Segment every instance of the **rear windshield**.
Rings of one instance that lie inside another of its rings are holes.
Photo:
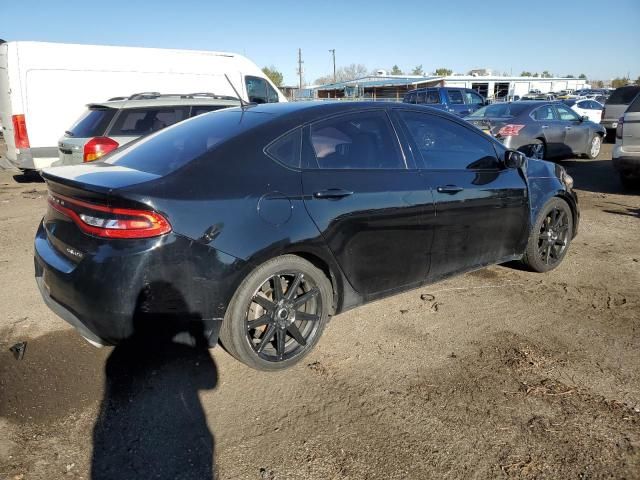
[[[617,89],[613,92],[608,100],[607,104],[628,104],[632,102],[635,97],[640,91],[640,86],[629,86],[627,87],[622,87]]]
[[[635,99],[630,105],[626,111],[627,112],[631,112],[635,113],[640,112],[640,95],[637,95]]]
[[[243,112],[238,110],[228,111],[223,110],[211,115],[200,115],[148,136],[105,157],[104,163],[122,166],[162,176],[174,171],[206,153],[222,142],[261,124],[273,117],[273,115],[248,111]]]
[[[527,104],[509,103],[495,103],[497,104],[492,104],[479,109],[470,115],[471,117],[480,118],[509,117],[513,117],[521,114],[529,107]]]
[[[145,108],[140,108],[122,109],[109,133],[110,136],[140,136],[148,134],[167,127],[183,120],[188,117],[188,107],[159,107],[153,108],[147,107]]]
[[[107,128],[114,116],[116,110],[109,108],[91,108],[65,133],[72,137],[81,138],[99,136],[104,136]]]

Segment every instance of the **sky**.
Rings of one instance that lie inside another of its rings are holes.
[[[523,71],[540,72],[547,70],[556,75],[585,73],[589,79],[608,79],[628,75],[633,79],[640,77],[640,0],[538,0],[533,2],[517,1],[393,1],[361,0],[312,2],[283,0],[261,1],[177,1],[156,0],[152,2],[113,0],[106,2],[66,0],[0,0],[0,38],[4,39],[226,51],[243,54],[260,66],[274,66],[284,74],[285,84],[298,85],[297,62],[298,48],[302,49],[304,76],[306,84],[332,72],[331,49],[336,49],[336,67],[362,63],[369,69],[389,69],[396,63],[405,73],[420,64],[427,73],[444,66],[462,74],[473,68],[487,68],[516,75]]]

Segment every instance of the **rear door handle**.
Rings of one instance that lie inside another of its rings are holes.
[[[326,190],[318,191],[313,193],[313,196],[318,199],[342,198],[351,195],[355,192],[347,190],[338,188],[332,188]]]
[[[570,126],[565,126],[565,130],[570,130],[573,128]]]
[[[464,190],[463,188],[455,185],[446,185],[444,186],[440,186],[436,189],[438,193],[455,194],[460,192]]]
[[[541,127],[542,129],[546,129],[549,128],[548,125],[542,125]]]

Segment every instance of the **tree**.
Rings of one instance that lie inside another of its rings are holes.
[[[587,77],[584,73],[581,73],[578,78],[581,79],[585,79],[586,81]]]
[[[566,77],[567,78],[575,78],[575,76],[571,74],[567,74]]]
[[[266,66],[262,68],[263,73],[278,87],[282,86],[283,80],[283,74],[279,71],[272,64],[270,67],[266,67]]]
[[[344,82],[367,76],[368,74],[368,70],[365,65],[359,64],[352,64],[345,67],[341,67],[336,70],[335,82]],[[326,75],[315,80],[315,85],[322,85],[334,83],[334,79],[333,75]]]
[[[636,85],[640,85],[640,75],[635,81],[635,83]]]
[[[423,70],[422,65],[419,65],[415,67],[414,68],[412,71],[412,75],[423,75],[425,74]]]
[[[542,72],[541,77],[542,78],[551,78],[552,76],[552,74],[548,71],[546,70]]]
[[[618,88],[624,86],[625,86],[629,83],[629,79],[627,78],[622,78],[616,77],[618,78],[613,79],[610,85],[614,88]]]
[[[593,86],[593,87],[598,88],[603,88],[604,86],[604,82],[601,80],[596,80],[592,82]]]
[[[537,78],[539,77],[539,75],[536,71],[535,73],[533,73],[532,77]]]
[[[522,71],[520,75],[521,76],[526,77],[524,76],[528,77],[532,76],[532,72],[528,71]]]
[[[393,66],[390,72],[391,75],[401,75],[403,74],[402,70],[397,66],[399,65],[393,65]]]
[[[436,69],[434,73],[437,76],[448,76],[452,75],[453,71],[450,69],[441,67],[441,68]]]

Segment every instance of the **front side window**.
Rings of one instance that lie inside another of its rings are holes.
[[[471,92],[465,92],[465,99],[467,104],[478,105],[482,105],[484,102],[483,98],[479,95],[475,93]]]
[[[560,120],[565,121],[572,121],[579,120],[580,116],[572,110],[564,106],[560,105],[556,106],[559,116]]]
[[[430,90],[426,92],[425,104],[440,104],[440,96],[438,91],[436,90]]]
[[[310,125],[310,140],[315,159],[315,165],[321,169],[404,169],[405,165],[399,150],[397,139],[385,112],[381,111],[375,111],[338,116]],[[315,166],[313,160],[310,166]]]
[[[157,131],[181,121],[187,117],[187,108],[183,107],[162,107],[154,108],[151,107],[147,108],[142,108],[122,109],[110,130],[109,135],[114,136],[142,136]]]
[[[416,92],[412,92],[406,95],[405,102],[408,103],[416,103],[417,99],[417,97]]]
[[[461,169],[465,170],[498,169],[499,163],[492,142],[480,134],[450,120],[436,116],[418,112],[402,111],[398,114],[406,126],[408,132],[422,158],[424,166],[428,169]]]
[[[259,104],[268,103],[277,103],[279,100],[277,93],[269,83],[263,78],[251,76],[246,76],[245,79],[248,97],[250,102]]]
[[[464,104],[462,93],[460,90],[447,90],[447,93],[449,98],[449,102],[452,104]]]
[[[534,111],[532,115],[534,120],[541,121],[551,121],[555,119],[555,114],[552,105],[544,105]]]

